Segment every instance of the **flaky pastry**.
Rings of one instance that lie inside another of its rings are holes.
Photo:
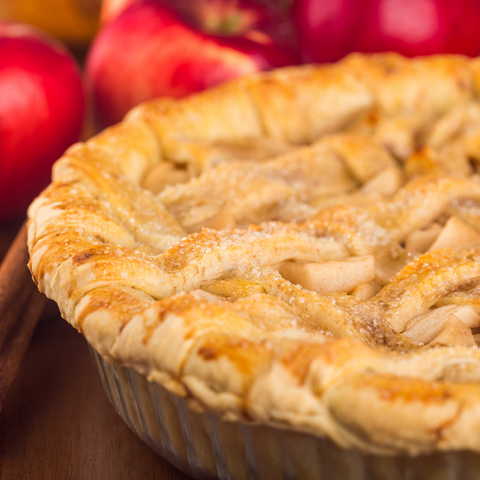
[[[414,454],[465,449],[480,452],[480,353],[474,336],[480,325],[480,135],[480,62],[457,56],[426,57],[409,60],[393,53],[370,56],[355,54],[334,65],[292,67],[243,78],[182,100],[157,100],[138,106],[121,122],[83,144],[72,146],[54,166],[52,183],[29,208],[30,269],[41,291],[58,303],[61,313],[105,359],[134,369],[177,395],[192,399],[200,410],[214,411],[226,420],[247,421],[330,438],[340,446],[378,454]]]

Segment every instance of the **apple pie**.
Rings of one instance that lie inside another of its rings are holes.
[[[87,338],[111,400],[147,442],[196,478],[466,479],[480,478],[480,256],[480,60],[451,55],[407,59],[396,54],[351,55],[334,65],[291,67],[243,78],[181,100],[160,99],[137,106],[121,123],[68,150],[54,166],[52,183],[29,207],[30,269],[40,290],[57,302],[63,317]]]

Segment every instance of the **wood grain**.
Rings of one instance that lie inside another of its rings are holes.
[[[9,247],[11,243],[15,237],[23,222],[23,219],[6,222],[0,222],[0,262],[1,262]]]
[[[29,258],[27,247],[27,228],[25,223],[21,228],[1,264],[0,265],[0,352],[12,328],[20,314],[24,309],[28,298],[35,287],[32,281],[30,272],[27,267]]]
[[[25,479],[45,480],[68,479],[100,479],[104,480],[141,479],[184,480],[188,478],[155,454],[128,428],[110,404],[104,393],[98,380],[84,339],[64,321],[58,317],[46,320],[38,326],[20,371],[9,392],[3,411],[0,415],[0,480]]]
[[[137,479],[154,480],[187,480],[187,476],[175,469],[149,449],[125,424],[109,403],[97,377],[84,339],[59,316],[58,310],[50,304],[36,330],[19,371],[7,395],[0,417],[0,480],[84,480],[133,480]],[[0,226],[0,240],[5,233]]]
[[[19,231],[0,265],[0,412],[9,388],[18,370],[35,328],[45,304],[45,297],[39,293],[33,282],[27,265],[29,258],[27,247],[27,227],[25,222]]]
[[[23,310],[12,329],[5,343],[0,350],[0,412],[1,412],[8,390],[18,371],[25,353],[29,345],[32,336],[47,299],[34,288],[29,290],[31,291],[26,304]]]

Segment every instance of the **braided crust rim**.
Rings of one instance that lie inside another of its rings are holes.
[[[480,202],[480,183],[466,162],[476,158],[474,125],[480,80],[480,62],[452,56],[408,60],[394,54],[371,56],[353,55],[336,65],[288,68],[235,81],[181,101],[153,101],[136,108],[122,122],[85,143],[72,147],[54,166],[52,183],[29,208],[30,269],[40,290],[58,303],[62,314],[107,360],[128,366],[188,400],[194,408],[215,410],[227,420],[251,421],[329,437],[342,446],[370,453],[425,453],[437,450],[466,449],[480,451],[480,350],[446,343],[427,348],[403,334],[409,321],[440,303],[476,305],[475,285],[480,281],[480,249],[439,249],[419,256],[408,253],[400,242],[447,211],[476,227],[480,222],[465,201]],[[287,281],[272,267],[285,261],[324,262],[364,255],[374,257],[376,282],[384,287],[366,302],[347,294],[321,295]],[[351,190],[364,188],[385,170],[412,180],[392,196],[370,206],[352,205]],[[160,165],[192,178],[187,183],[165,187],[157,196],[141,187],[146,175]],[[253,141],[269,151],[266,161],[238,160],[238,150]],[[465,173],[458,178],[451,175],[452,166],[442,159],[454,137],[463,151],[454,167]],[[325,206],[326,197],[347,197],[346,205]],[[221,224],[238,226],[220,230],[201,227],[221,218]],[[420,155],[415,143],[420,133],[429,148]],[[218,294],[223,285],[234,285],[234,296]]]

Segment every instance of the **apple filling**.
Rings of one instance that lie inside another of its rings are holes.
[[[257,162],[275,157],[293,150],[294,146],[280,140],[260,137],[256,138],[243,139],[241,142],[231,142],[221,141],[216,143],[212,148],[218,152],[218,157],[224,160],[252,160]],[[162,192],[166,187],[187,182],[192,176],[192,172],[189,172],[182,164],[166,161],[162,161],[148,170],[142,179],[141,186],[155,194]]]
[[[221,152],[222,157],[238,160],[254,160],[259,161],[266,160],[279,155],[289,152],[295,148],[293,145],[279,139],[263,137],[256,138],[252,138],[244,139],[240,142],[230,142],[220,141],[214,144],[214,148]]]
[[[360,285],[372,281],[375,277],[374,258],[370,255],[358,257],[350,257],[344,260],[314,263],[294,262],[286,262],[279,267],[279,273],[286,279],[295,284],[299,284],[304,288],[322,294],[340,293],[349,292]]]
[[[190,176],[186,169],[184,169],[177,165],[171,162],[163,161],[152,167],[145,175],[141,183],[142,187],[150,191],[155,194],[157,194],[164,190],[168,186],[175,185],[179,183],[183,183],[189,180]]]
[[[403,334],[420,343],[438,343],[453,344],[469,346],[474,346],[476,343],[471,329],[480,327],[480,316],[471,306],[464,306],[450,305],[435,309],[425,314],[412,318],[407,324]]]

